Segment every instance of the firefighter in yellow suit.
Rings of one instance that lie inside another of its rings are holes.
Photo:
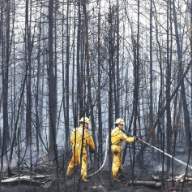
[[[112,172],[113,177],[114,181],[117,181],[118,176],[120,175],[121,171],[123,171],[122,159],[122,141],[124,141],[128,143],[133,142],[136,140],[136,137],[128,137],[123,133],[122,129],[124,125],[125,124],[123,119],[119,118],[118,117],[115,122],[116,127],[112,130],[111,135],[111,151],[113,155]]]
[[[72,176],[74,169],[75,166],[80,165],[81,159],[81,151],[82,151],[82,157],[81,176],[82,176],[81,179],[85,182],[87,182],[87,169],[88,157],[87,146],[91,147],[90,148],[90,152],[92,152],[93,153],[95,149],[95,145],[92,137],[89,131],[88,130],[88,126],[90,122],[88,118],[86,117],[82,117],[79,122],[80,122],[80,126],[76,128],[73,130],[71,135],[70,142],[72,149],[72,158],[69,164],[67,171],[67,176]],[[82,146],[82,139],[83,141],[83,149],[81,150]]]

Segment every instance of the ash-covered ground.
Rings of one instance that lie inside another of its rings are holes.
[[[46,182],[43,184],[29,181],[12,182],[4,184],[1,184],[1,192],[6,192],[59,192],[63,191],[68,192],[82,191],[89,192],[93,191],[98,192],[110,191],[115,192],[138,192],[173,191],[177,192],[181,191],[186,192],[192,192],[192,177],[185,181],[183,186],[182,178],[180,181],[172,181],[175,177],[186,173],[186,167],[180,163],[173,161],[173,168],[172,165],[168,174],[167,171],[166,163],[164,163],[164,172],[162,172],[163,168],[163,161],[162,156],[155,152],[152,157],[151,153],[146,151],[145,156],[142,162],[141,159],[137,159],[135,164],[134,173],[134,177],[132,172],[131,161],[129,157],[126,158],[126,162],[124,164],[124,169],[121,177],[119,178],[120,182],[112,182],[111,177],[111,171],[108,164],[97,174],[89,178],[89,181],[86,183],[82,182],[80,178],[80,169],[81,168],[77,167],[73,177],[68,179],[66,176],[66,171],[70,157],[64,159],[60,159],[59,164],[59,169],[56,169],[55,163],[51,162],[47,159],[47,155],[43,156],[43,160],[39,161],[37,165],[33,168],[33,174],[49,176],[40,181]],[[20,166],[19,175],[29,175],[30,171],[30,167],[22,165]],[[188,155],[184,153],[178,153],[176,157],[184,162],[188,162]],[[89,161],[88,175],[95,172],[98,168],[93,169],[93,164]],[[12,169],[14,174],[18,174],[18,166]],[[192,175],[192,170],[189,168],[187,173],[189,176]],[[133,185],[132,181],[141,182]],[[166,161],[166,158],[163,160]]]

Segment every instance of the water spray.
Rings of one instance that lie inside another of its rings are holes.
[[[187,167],[190,168],[192,171],[192,166],[191,166],[186,163],[171,155],[156,147],[146,142],[139,138],[137,138],[137,140],[147,145],[152,148],[153,148],[167,156],[181,164],[185,166],[189,166]],[[135,137],[130,134],[131,133],[126,132],[123,130],[123,132],[132,137]]]

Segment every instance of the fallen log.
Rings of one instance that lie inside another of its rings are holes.
[[[192,181],[192,176],[189,174],[188,173],[185,177],[185,174],[181,174],[183,175],[176,176],[172,179],[173,178],[167,179],[166,180],[166,181],[170,181],[173,182],[171,181],[178,182],[183,182],[184,180],[184,176],[185,178],[185,180],[188,181]]]
[[[133,185],[134,184],[135,185],[144,185],[145,186],[158,188],[161,187],[161,182],[151,181],[134,181]],[[128,184],[128,185],[132,185],[132,183],[132,182],[131,180]]]
[[[2,179],[1,182],[3,184],[8,184],[21,182],[25,182],[30,183],[28,182],[35,184],[39,186],[40,185],[47,183],[47,180],[43,181],[39,181],[36,179],[44,179],[48,177],[41,175],[35,175],[31,176],[25,175],[21,175],[19,176],[14,176],[10,178]]]
[[[152,175],[153,180],[157,181],[161,181],[160,180],[159,176]]]

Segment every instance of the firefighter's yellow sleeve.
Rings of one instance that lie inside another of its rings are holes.
[[[70,139],[70,145],[73,146],[74,145],[75,137],[75,131],[72,131]]]
[[[95,145],[92,137],[88,130],[86,130],[86,137],[87,143],[93,151],[94,149],[95,151]]]
[[[121,139],[126,142],[128,143],[133,142],[135,141],[135,137],[127,137],[122,131],[121,134]]]
[[[88,144],[92,150],[95,150],[95,144],[93,140],[93,138],[87,129],[88,137]]]

